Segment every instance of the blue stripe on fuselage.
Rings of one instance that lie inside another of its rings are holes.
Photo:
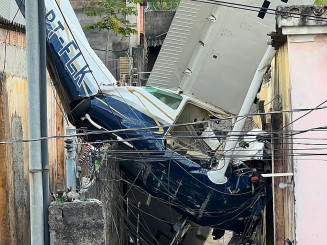
[[[59,81],[65,89],[68,95],[70,102],[74,100],[78,100],[93,94],[92,90],[88,86],[88,81],[87,74],[91,73],[86,62],[85,61],[79,48],[75,41],[76,40],[67,40],[67,36],[65,36],[60,34],[60,32],[65,31],[67,35],[71,31],[65,29],[64,23],[57,19],[54,10],[49,10],[46,15],[47,46],[48,50],[51,54],[52,60],[59,76]],[[83,85],[84,82],[85,88]]]
[[[173,151],[166,149],[161,139],[153,140],[164,136],[153,133],[158,129],[143,129],[141,130],[132,130],[125,134],[120,132],[119,136],[126,139],[131,138],[143,138],[143,140],[131,141],[136,149],[141,150],[145,148],[151,150],[156,153],[142,154],[142,151],[138,153],[123,153],[116,158],[120,160],[120,165],[126,174],[130,175],[132,179],[136,179],[136,183],[154,196],[159,197],[174,204],[184,207],[189,210],[199,210],[203,203],[207,203],[203,213],[200,217],[198,213],[186,212],[185,209],[177,209],[192,221],[204,226],[211,226],[223,229],[229,229],[240,232],[244,227],[243,220],[238,218],[245,217],[253,212],[251,204],[258,210],[262,210],[266,201],[266,199],[254,206],[253,197],[257,192],[252,193],[251,188],[251,181],[249,176],[236,175],[232,175],[230,167],[227,173],[229,181],[223,185],[216,185],[209,180],[207,174],[208,170],[203,168],[198,164],[187,158]],[[88,112],[92,119],[109,130],[124,129],[131,129],[157,126],[155,122],[152,118],[133,108],[121,101],[112,97],[102,95],[91,98],[91,106]],[[235,192],[235,195],[230,193]]]
[[[110,130],[123,129],[135,129],[137,130],[132,130],[125,133],[116,133],[124,139],[135,138],[141,138],[144,140],[137,140],[132,142],[136,149],[141,149],[146,147],[150,149],[158,149],[163,150],[164,148],[163,140],[150,140],[156,138],[162,138],[166,132],[166,128],[162,134],[157,134],[159,128],[147,129],[143,129],[149,127],[154,127],[158,126],[153,118],[150,117],[121,101],[112,97],[101,95],[91,98],[91,106],[88,113],[94,120],[102,126]]]

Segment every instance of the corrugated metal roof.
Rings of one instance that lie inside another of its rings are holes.
[[[166,37],[166,34],[164,34],[159,36],[153,37],[147,37],[147,46],[150,47],[162,46],[164,41]]]
[[[3,18],[8,19],[10,18],[10,4],[9,0],[0,0],[0,16],[3,16]]]
[[[25,27],[24,25],[13,22],[11,22],[11,21],[7,19],[2,16],[0,16],[0,28],[6,29],[8,30],[12,30],[20,32],[25,32]]]

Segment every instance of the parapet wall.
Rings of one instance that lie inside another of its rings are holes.
[[[51,245],[80,244],[84,244],[101,245],[103,240],[104,228],[104,219],[102,202],[95,199],[91,199],[83,202],[79,201],[59,203],[53,202],[49,208],[49,219],[50,241]]]

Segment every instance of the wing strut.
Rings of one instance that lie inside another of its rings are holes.
[[[225,173],[229,164],[230,160],[232,160],[232,154],[237,144],[245,123],[245,119],[244,115],[249,113],[258,91],[261,85],[263,77],[267,69],[270,65],[275,55],[276,51],[272,46],[269,46],[260,63],[253,78],[250,86],[240,111],[233,128],[227,141],[224,150],[223,155],[221,158],[218,165],[215,169],[208,171],[208,177],[213,183],[218,184],[222,184],[226,183],[228,179],[226,178]]]

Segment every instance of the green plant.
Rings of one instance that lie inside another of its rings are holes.
[[[148,0],[147,2],[148,6],[148,10],[153,11],[158,10],[162,10],[175,11],[177,8],[179,4],[180,0]]]
[[[121,34],[125,36],[128,36],[133,34],[137,34],[137,30],[128,26],[131,22],[125,17],[131,15],[138,15],[137,9],[133,6],[128,6],[125,1],[113,0],[105,0],[99,1],[91,0],[88,4],[83,6],[84,12],[87,16],[99,16],[100,20],[93,24],[84,26],[83,29],[88,30],[93,29],[108,30],[106,48],[105,63],[107,67],[108,63],[109,39],[109,32],[113,31],[117,34]],[[127,3],[132,4],[142,3],[142,0],[127,0]]]
[[[315,0],[314,3],[316,5],[327,5],[327,0]]]

